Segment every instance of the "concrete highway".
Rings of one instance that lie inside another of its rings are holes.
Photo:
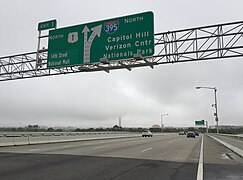
[[[50,179],[68,179],[91,180],[170,180],[195,180],[199,177],[198,172],[199,157],[203,155],[203,179],[218,179],[222,180],[226,179],[233,180],[243,179],[243,159],[231,151],[207,136],[192,138],[186,138],[186,136],[175,134],[165,134],[163,135],[143,138],[139,137],[116,139],[98,140],[48,144],[44,144],[24,146],[4,147],[0,147],[0,180],[28,180],[33,179],[37,180]],[[203,154],[200,150],[203,144]]]

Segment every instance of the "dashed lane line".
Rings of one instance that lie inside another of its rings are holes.
[[[91,145],[93,143],[84,143],[86,144],[82,144],[85,145]]]
[[[35,151],[39,151],[41,149],[31,149],[29,151],[31,152]]]
[[[61,146],[64,148],[72,147],[69,145],[64,145],[66,146]]]
[[[152,150],[152,147],[142,150],[142,152],[146,152],[147,151]]]
[[[93,148],[93,150],[105,148],[110,147],[109,145],[105,146],[101,146]]]
[[[173,143],[175,140],[173,140],[169,142],[169,144]]]

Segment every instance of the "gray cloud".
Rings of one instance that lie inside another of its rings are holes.
[[[0,82],[0,126],[38,124],[43,125],[58,126],[101,127],[112,126],[117,123],[120,115],[124,126],[136,126],[149,127],[155,124],[160,124],[160,114],[169,112],[169,116],[164,117],[165,126],[193,126],[195,120],[202,119],[208,120],[212,126],[215,123],[213,119],[214,108],[210,107],[213,103],[213,92],[206,90],[195,90],[196,86],[214,86],[218,88],[219,114],[221,124],[229,124],[242,125],[243,108],[243,73],[242,69],[243,65],[242,57],[237,59],[217,60],[202,62],[170,64],[157,66],[153,69],[147,67],[134,69],[130,72],[126,70],[115,70],[108,74],[104,72],[84,73],[79,74],[4,82]],[[16,54],[35,50],[37,46],[37,24],[41,21],[56,18],[60,27],[89,22],[151,10],[155,16],[155,31],[159,32],[239,20],[243,17],[242,7],[243,3],[239,1],[232,2],[210,1],[196,2],[192,0],[184,1],[169,0],[141,1],[100,1],[96,2],[90,1],[44,1],[40,4],[29,0],[19,2],[11,1],[1,2],[0,11],[1,20],[0,39],[0,56]],[[95,3],[95,11],[92,9]]]

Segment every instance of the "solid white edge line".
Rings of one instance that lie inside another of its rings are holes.
[[[203,142],[204,134],[202,137],[201,145],[200,154],[198,166],[197,176],[197,180],[203,180]]]

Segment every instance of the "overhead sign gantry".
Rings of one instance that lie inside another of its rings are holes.
[[[172,31],[168,31],[154,34],[154,36],[149,32],[152,31],[150,24],[146,29],[148,19],[153,17],[151,12],[142,13],[147,22],[143,23],[128,29],[124,28],[125,25],[130,27],[133,22],[141,23],[141,19],[136,19],[136,17],[140,17],[139,14],[106,20],[88,24],[69,27],[51,31],[50,35],[56,35],[55,33],[65,31],[62,39],[59,39],[63,46],[52,47],[52,43],[56,44],[53,37],[53,42],[49,42],[50,47],[41,50],[38,42],[38,51],[3,57],[0,57],[0,81],[6,81],[20,79],[48,76],[75,73],[101,71],[109,72],[110,70],[121,69],[126,69],[130,71],[136,67],[146,67],[150,66],[152,69],[155,65],[175,63],[188,62],[229,58],[243,57],[243,21],[234,22],[190,28]],[[39,23],[39,40],[43,38],[48,38],[49,35],[41,35],[41,32],[56,28],[54,20]],[[71,60],[66,64],[58,63],[60,55],[60,60],[65,60],[64,57],[70,55],[69,51],[79,52],[69,57],[78,57]],[[155,47],[153,56],[149,49],[147,54],[142,51],[148,49]],[[117,48],[116,44],[125,45],[122,51]],[[112,53],[115,53],[115,49],[123,55],[112,56]],[[128,23],[123,26],[121,22],[127,17]],[[132,50],[131,56],[125,55],[126,50]],[[149,41],[154,37],[154,44],[150,47]],[[117,40],[121,35],[125,35],[124,40]],[[100,33],[96,30],[101,26]],[[142,39],[141,34],[147,35]],[[140,35],[135,36],[140,31]],[[142,45],[146,45],[143,50]],[[146,39],[148,43],[148,47],[146,44]],[[94,31],[98,32],[94,35]],[[78,43],[77,36],[80,41]],[[53,58],[50,59],[52,53]]]

